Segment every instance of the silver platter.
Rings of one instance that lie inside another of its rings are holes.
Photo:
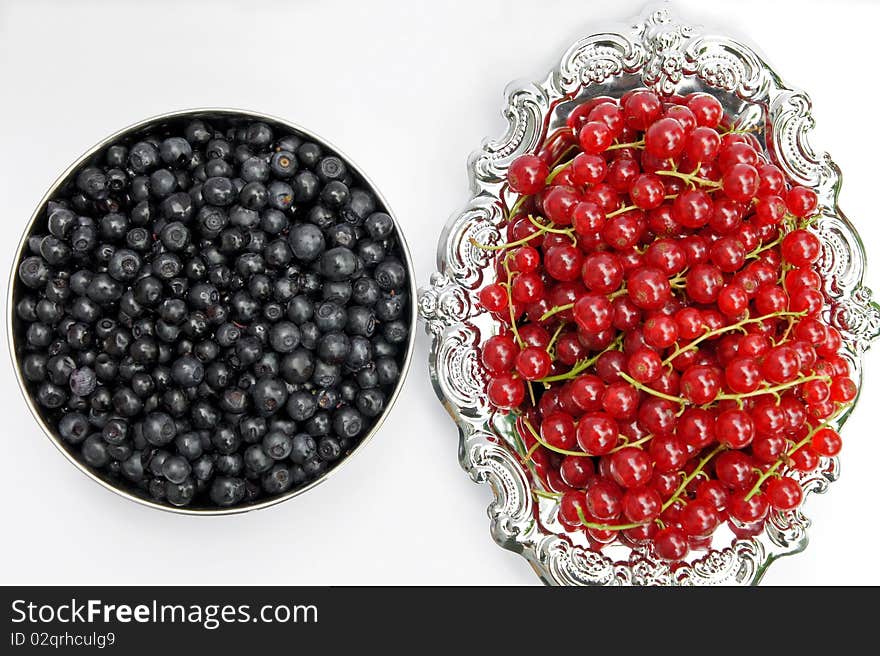
[[[861,356],[880,332],[880,309],[862,283],[866,250],[855,229],[837,205],[842,175],[828,155],[811,147],[809,137],[814,122],[807,93],[787,86],[751,46],[679,20],[667,5],[649,8],[633,21],[577,40],[542,82],[516,81],[508,86],[503,113],[509,128],[499,139],[488,139],[467,160],[472,198],[447,222],[439,241],[437,269],[419,295],[419,313],[432,340],[429,367],[436,393],[460,429],[459,462],[475,482],[489,482],[495,497],[488,509],[492,536],[499,545],[524,556],[545,583],[556,585],[747,585],[757,583],[774,559],[801,551],[807,546],[809,519],[799,510],[771,515],[763,532],[754,538],[738,539],[726,528],[718,530],[709,551],[697,552],[690,561],[672,566],[656,557],[649,548],[612,545],[599,552],[590,549],[582,533],[568,533],[556,519],[556,500],[532,497],[532,488],[541,485],[523,461],[522,445],[509,415],[490,409],[484,393],[486,377],[479,359],[480,346],[495,331],[494,320],[476,303],[476,291],[495,279],[490,257],[469,242],[499,243],[512,199],[503,182],[512,159],[537,147],[544,135],[563,125],[570,109],[586,99],[602,95],[618,96],[632,88],[646,86],[664,94],[703,91],[716,95],[741,128],[751,128],[792,182],[812,187],[819,193],[821,218],[814,227],[824,246],[819,266],[830,302],[825,311],[826,319],[841,331],[857,383],[861,378]],[[823,493],[838,476],[837,458],[824,458],[815,472],[796,476],[806,492]]]

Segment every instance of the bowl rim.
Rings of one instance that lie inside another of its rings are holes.
[[[364,449],[384,423],[398,399],[411,366],[417,326],[417,293],[411,253],[397,217],[386,199],[375,184],[347,154],[325,138],[295,123],[274,115],[237,108],[219,107],[198,107],[167,112],[148,117],[115,131],[88,149],[63,170],[40,199],[24,228],[13,258],[7,286],[6,315],[8,349],[19,389],[32,416],[46,437],[82,474],[111,492],[141,505],[171,513],[198,516],[219,516],[234,515],[270,507],[304,494],[329,478]],[[388,399],[384,410],[375,423],[350,453],[316,479],[301,487],[256,503],[239,505],[228,508],[189,508],[160,503],[117,486],[98,475],[66,448],[57,434],[45,422],[29,393],[16,355],[15,322],[15,292],[18,268],[31,231],[50,200],[74,172],[102,150],[115,142],[163,121],[200,117],[211,114],[262,121],[286,128],[334,152],[358,175],[382,205],[394,223],[408,276],[409,307],[408,316],[410,328],[398,382]]]

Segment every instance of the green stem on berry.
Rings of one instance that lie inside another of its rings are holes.
[[[542,446],[553,452],[563,455],[581,457],[597,457],[596,455],[583,451],[568,450],[550,444],[540,437],[538,433],[527,418],[524,415],[521,420],[537,443],[529,450],[526,460],[530,459],[537,446]],[[609,451],[606,455],[616,452],[628,447],[637,447],[653,439],[654,435],[649,434],[631,443],[625,435],[619,434],[620,444]]]
[[[545,185],[550,185],[557,176],[566,169],[572,165],[573,159],[571,159],[556,166],[549,174],[545,180]]]
[[[723,445],[719,445],[714,449],[698,463],[697,467],[690,474],[686,475],[677,489],[661,507],[661,514],[677,501],[690,483],[702,473],[706,465],[717,455],[727,448]]]
[[[533,489],[531,493],[537,497],[558,500],[562,495],[561,493],[549,492],[542,490]]]
[[[758,132],[759,129],[757,125],[750,128],[737,128],[736,126],[732,126],[727,131],[719,132],[719,136],[724,136],[730,134],[748,134]]]
[[[643,139],[633,142],[613,144],[606,149],[606,151],[621,149],[631,148],[638,149],[644,148],[645,141]]]
[[[722,183],[697,176],[696,172],[688,174],[673,170],[658,170],[655,172],[657,175],[675,177],[681,179],[687,184],[694,188],[698,185],[712,189],[719,189],[722,187]]]
[[[604,524],[588,521],[581,507],[577,507],[576,511],[583,526],[599,530],[617,531],[637,528],[644,525],[646,523],[633,523],[613,525],[609,524]]]
[[[630,211],[641,209],[634,205],[625,205],[615,210],[606,214],[606,219],[612,218]]]
[[[724,393],[720,394],[716,397],[715,401],[726,400],[740,401],[743,399],[768,394],[772,394],[776,395],[780,392],[814,380],[824,380],[830,383],[830,377],[825,375],[817,374],[806,376],[801,376],[794,380],[773,386],[763,387],[757,389],[753,391],[739,394],[728,394]]]
[[[614,453],[628,447],[639,447],[653,439],[654,435],[652,434],[648,434],[634,441],[630,442],[626,436],[622,435],[618,436],[624,441],[622,443],[612,449],[609,453]]]
[[[713,337],[721,335],[727,332],[741,329],[745,325],[761,322],[771,318],[789,316],[794,317],[799,316],[803,316],[804,312],[795,312],[784,311],[753,318],[746,318],[734,324],[730,324],[714,330],[710,330],[683,346],[679,346],[668,356],[663,361],[664,366],[668,365],[684,352],[695,349],[702,342]]]
[[[782,232],[776,239],[772,241],[757,247],[746,255],[746,259],[753,259],[758,257],[762,253],[773,248],[781,243],[784,236]]]
[[[515,202],[508,212],[508,218],[514,217],[521,207],[530,197],[529,195],[521,195]]]
[[[572,229],[555,228],[550,225],[554,225],[552,221],[548,224],[544,224],[538,221],[530,214],[526,218],[534,225],[542,231],[545,232],[565,235],[569,237],[575,242],[576,238]]]
[[[535,441],[537,442],[531,446],[525,456],[524,461],[527,462],[532,459],[532,457],[535,452],[541,446],[540,442]]]
[[[672,289],[683,289],[686,285],[686,271],[682,273],[669,279],[669,284]]]
[[[532,381],[526,380],[525,385],[528,391],[532,407],[535,407],[537,403],[532,384]]]
[[[571,303],[559,306],[555,306],[550,309],[546,312],[540,317],[540,321],[544,321],[556,314],[572,309],[574,307],[574,303]]]
[[[591,457],[591,454],[581,451],[567,450],[551,445],[541,438],[528,419],[524,416],[520,418],[527,429],[536,442],[527,455],[527,459],[530,458],[538,446],[542,446],[554,452],[565,455],[584,457]]]
[[[468,240],[471,245],[482,250],[491,251],[502,251],[526,244],[533,239],[543,234],[544,233],[539,231],[531,234],[519,240],[512,242],[508,242],[496,246],[483,244],[472,237]]]
[[[637,389],[645,392],[650,395],[676,403],[683,405],[687,403],[687,400],[682,397],[675,396],[664,393],[649,387],[646,385],[636,380],[624,372],[618,372],[618,376],[632,385]]]
[[[620,332],[617,336],[605,349],[590,358],[587,358],[577,362],[569,372],[543,378],[536,381],[544,384],[545,388],[549,388],[550,383],[572,379],[593,365],[605,353],[614,350],[619,350],[623,340],[624,333]]]
[[[561,333],[568,324],[565,322],[560,322],[553,334],[545,350],[552,356],[554,355],[554,347],[557,340]]]
[[[785,454],[780,458],[770,467],[766,471],[762,472],[755,484],[745,496],[745,500],[747,501],[759,492],[764,483],[785,463],[800,449],[807,445],[815,434],[821,429],[828,426],[831,422],[835,420],[849,404],[844,404],[838,411],[814,428],[812,428],[806,436],[787,450]]]
[[[515,311],[514,306],[514,301],[512,295],[512,273],[508,262],[510,253],[504,258],[502,263],[507,277],[508,303],[509,312],[511,324],[511,328],[517,343],[521,349],[524,348],[525,344],[520,335],[516,323]]]

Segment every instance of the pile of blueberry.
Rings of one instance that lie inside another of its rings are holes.
[[[117,486],[174,506],[230,507],[281,494],[312,481],[349,454],[384,411],[400,377],[411,327],[405,256],[394,223],[364,181],[340,157],[312,141],[259,121],[207,118],[161,127],[105,149],[89,164],[72,173],[32,228],[19,263],[15,299],[15,344],[21,370],[40,412],[70,451],[98,475]]]

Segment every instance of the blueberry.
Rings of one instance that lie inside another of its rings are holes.
[[[140,452],[135,451],[134,453],[122,462],[121,468],[123,475],[131,481],[137,483],[143,481],[144,477],[144,469],[142,457]]]
[[[311,352],[304,348],[298,348],[291,353],[287,355],[282,359],[281,366],[281,375],[286,382],[293,384],[301,384],[310,380],[315,370],[315,359]]]
[[[294,196],[294,190],[288,183],[280,181],[272,181],[267,188],[267,203],[272,208],[283,211],[289,210],[292,205]]]
[[[191,471],[191,467],[189,463],[184,457],[173,455],[164,460],[162,467],[162,475],[169,481],[173,483],[182,483],[189,475]]]
[[[282,233],[289,225],[288,215],[278,209],[268,208],[263,211],[260,216],[260,228],[270,234],[276,235]]]
[[[209,496],[212,502],[218,506],[225,507],[229,507],[237,504],[242,501],[245,495],[246,489],[244,480],[236,477],[221,476],[215,478],[212,483],[210,489]]]
[[[141,269],[142,263],[141,257],[137,253],[132,250],[122,248],[115,251],[108,264],[107,272],[113,278],[118,281],[123,282],[133,280]]]
[[[355,247],[358,242],[358,232],[354,226],[342,223],[336,223],[328,228],[328,237],[331,243],[336,246],[342,246],[350,249]]]
[[[363,418],[359,412],[355,409],[350,407],[346,407],[338,410],[333,416],[333,429],[336,435],[343,438],[353,438],[360,434],[363,429]]]
[[[374,212],[376,208],[376,202],[374,197],[371,193],[359,188],[352,188],[350,191],[350,197],[348,205],[344,210],[347,216],[353,215],[356,219],[346,218],[349,223],[363,224],[364,220]]]
[[[347,280],[343,281],[325,281],[322,292],[324,300],[342,305],[347,304],[351,297],[352,293],[352,284]]]
[[[156,167],[160,160],[159,152],[154,145],[148,142],[138,142],[131,147],[128,157],[128,165],[135,173],[144,173],[149,171]]]
[[[343,330],[347,321],[347,314],[344,308],[338,304],[330,302],[324,302],[317,307],[314,317],[314,323],[320,331],[325,333]]]
[[[335,156],[325,156],[317,163],[316,172],[318,176],[324,183],[332,180],[341,180],[346,176],[347,170],[342,160]]]
[[[287,402],[288,394],[287,388],[284,382],[273,376],[266,376],[257,381],[251,393],[255,410],[262,416],[270,416],[279,410]]]
[[[317,353],[319,357],[325,362],[331,364],[340,364],[345,361],[349,353],[351,347],[351,343],[348,336],[342,332],[331,332],[324,335],[319,342]]]
[[[205,181],[202,187],[202,194],[204,201],[212,205],[223,206],[228,206],[234,201],[236,194],[236,190],[230,178],[226,177],[211,177]]]
[[[291,439],[291,447],[290,460],[295,463],[301,465],[314,457],[317,452],[317,446],[313,437],[306,433],[298,433]]]
[[[299,260],[305,262],[310,262],[318,258],[324,250],[325,246],[325,242],[324,235],[317,226],[307,223],[301,223],[292,228],[288,236],[288,242],[295,257]],[[48,279],[48,272],[45,277]]]
[[[321,439],[318,445],[317,453],[321,460],[329,462],[337,460],[341,454],[341,449],[338,441],[334,438],[329,436]]]
[[[110,459],[106,445],[99,434],[92,434],[85,438],[82,444],[81,449],[83,460],[90,466],[94,468],[100,468],[106,466]]]
[[[227,425],[219,425],[213,432],[210,439],[213,446],[219,453],[229,455],[234,454],[238,449],[241,443],[240,437],[232,427]]]
[[[201,146],[207,144],[211,137],[212,133],[210,128],[203,120],[195,119],[188,123],[184,130],[184,136],[186,140],[192,144]]]
[[[32,296],[26,296],[16,303],[16,315],[18,318],[28,322],[34,322],[38,320],[36,309],[38,301]]]
[[[264,182],[268,180],[270,172],[270,166],[264,157],[251,156],[241,166],[241,178],[248,182]]]
[[[320,182],[316,175],[310,171],[300,171],[294,176],[292,185],[294,190],[294,202],[303,204],[311,202],[317,197],[319,190]]]
[[[44,380],[37,390],[36,398],[39,405],[49,409],[55,409],[61,407],[67,400],[68,396],[64,388]]]
[[[243,456],[246,470],[258,474],[262,473],[271,468],[273,464],[273,460],[266,452],[261,444],[254,444],[247,447],[244,452]]]
[[[48,219],[48,228],[50,233],[55,236],[62,239],[68,237],[76,221],[76,215],[69,208],[55,205],[54,208],[50,202],[50,209]]]
[[[245,443],[252,444],[261,441],[266,434],[268,430],[266,419],[262,417],[246,417],[239,422],[238,428],[240,436]]]
[[[102,429],[102,437],[107,444],[114,445],[119,445],[124,444],[128,437],[129,427],[127,420],[117,417],[109,418]]]
[[[297,147],[296,154],[299,162],[306,168],[313,169],[318,163],[322,156],[322,151],[319,145],[312,142],[306,142]]]
[[[189,231],[183,223],[175,221],[165,225],[159,234],[159,238],[168,251],[179,251],[184,249],[190,241],[190,236]]]
[[[344,183],[336,180],[327,183],[323,188],[320,194],[320,197],[323,204],[332,209],[337,209],[342,207],[348,202],[350,194],[349,189]]]
[[[180,192],[171,194],[160,203],[160,213],[163,218],[170,221],[186,222],[190,220],[195,212],[194,201],[192,195],[182,191]]]
[[[273,138],[273,131],[265,122],[254,122],[249,124],[245,130],[244,139],[249,145],[255,148],[262,149],[268,147]]]
[[[292,449],[292,442],[291,437],[279,430],[274,430],[266,434],[262,441],[262,445],[265,452],[274,460],[283,460],[290,456]]]
[[[315,367],[311,379],[313,383],[319,387],[328,388],[335,386],[339,382],[341,375],[340,365],[319,359],[315,363]]]
[[[109,192],[106,175],[101,169],[94,167],[89,167],[84,169],[77,175],[76,182],[77,188],[92,199],[105,199]]]
[[[351,335],[355,335],[369,337],[373,335],[376,325],[376,317],[373,311],[366,307],[360,306],[352,306],[347,310],[346,332]]]
[[[385,395],[380,389],[376,388],[361,390],[358,394],[356,400],[356,407],[361,414],[369,418],[377,417],[381,414],[385,406]]]
[[[178,484],[168,480],[165,485],[165,497],[171,505],[180,506],[185,506],[190,504],[195,494],[195,485],[192,479],[188,478]]]
[[[290,178],[298,171],[298,163],[296,157],[292,152],[285,150],[280,150],[273,155],[270,162],[270,167],[273,174],[279,178]]]
[[[269,194],[267,188],[260,182],[249,182],[239,191],[239,201],[244,208],[250,210],[259,210],[266,206],[269,200]]]
[[[268,494],[273,495],[281,494],[289,489],[293,484],[293,479],[289,468],[281,464],[276,464],[262,477],[261,482],[263,490]]]
[[[95,389],[97,385],[97,376],[95,370],[87,366],[75,369],[71,372],[69,378],[69,384],[71,391],[75,396],[86,397],[90,395]]]
[[[78,444],[85,440],[90,429],[88,420],[86,416],[79,412],[65,413],[59,421],[58,428],[60,437],[66,442],[70,444]]]
[[[305,295],[299,295],[290,300],[287,307],[287,315],[290,320],[296,324],[300,325],[312,319],[314,312],[314,304]]]
[[[145,417],[143,424],[143,428],[144,436],[149,443],[158,446],[163,446],[169,443],[176,437],[177,429],[174,420],[167,414],[163,412],[152,412]]]
[[[307,477],[312,479],[316,478],[322,474],[327,470],[327,463],[318,457],[314,457],[302,464],[303,471]]]
[[[196,480],[204,482],[211,480],[213,478],[215,467],[215,459],[211,456],[206,454],[198,458],[192,465],[192,473]]]
[[[38,256],[31,256],[22,261],[18,268],[19,278],[25,285],[33,289],[38,289],[44,286],[48,282],[50,275],[50,271],[44,259]]]
[[[273,349],[279,353],[290,353],[299,345],[300,339],[300,333],[299,329],[295,324],[288,321],[280,321],[271,328],[269,335],[269,341]]]
[[[41,240],[39,251],[41,256],[48,265],[53,266],[65,263],[70,258],[71,248],[67,243],[51,235],[48,235]]]
[[[189,461],[193,461],[202,456],[204,449],[200,438],[197,433],[193,432],[179,433],[175,439],[175,446],[178,453]]]
[[[177,137],[169,137],[162,141],[160,148],[160,156],[163,162],[168,165],[180,168],[188,166],[192,158],[193,154],[192,148],[189,142],[185,138]]]
[[[390,291],[403,291],[406,279],[406,271],[400,261],[390,258],[376,266],[374,273],[374,277],[376,281],[383,290]]]
[[[394,230],[394,223],[390,215],[383,212],[375,212],[367,217],[364,223],[364,227],[369,235],[375,240],[379,241],[384,240],[391,236]]]
[[[171,373],[172,377],[176,384],[184,388],[190,388],[198,386],[204,378],[205,370],[201,362],[192,356],[186,355],[179,358],[172,364]]]
[[[406,341],[409,331],[407,326],[402,320],[395,320],[395,321],[384,323],[382,327],[382,335],[387,341],[393,344],[401,344]]]
[[[372,346],[369,340],[362,336],[356,335],[350,339],[350,348],[344,360],[345,366],[349,371],[358,371],[370,363],[373,356]]]
[[[321,257],[321,274],[327,279],[333,281],[339,281],[349,279],[359,268],[359,262],[357,256],[348,248],[342,246],[338,246],[324,252]]]
[[[294,421],[301,422],[307,420],[313,415],[317,407],[317,404],[314,395],[303,391],[298,391],[290,394],[286,406],[287,413]]]

